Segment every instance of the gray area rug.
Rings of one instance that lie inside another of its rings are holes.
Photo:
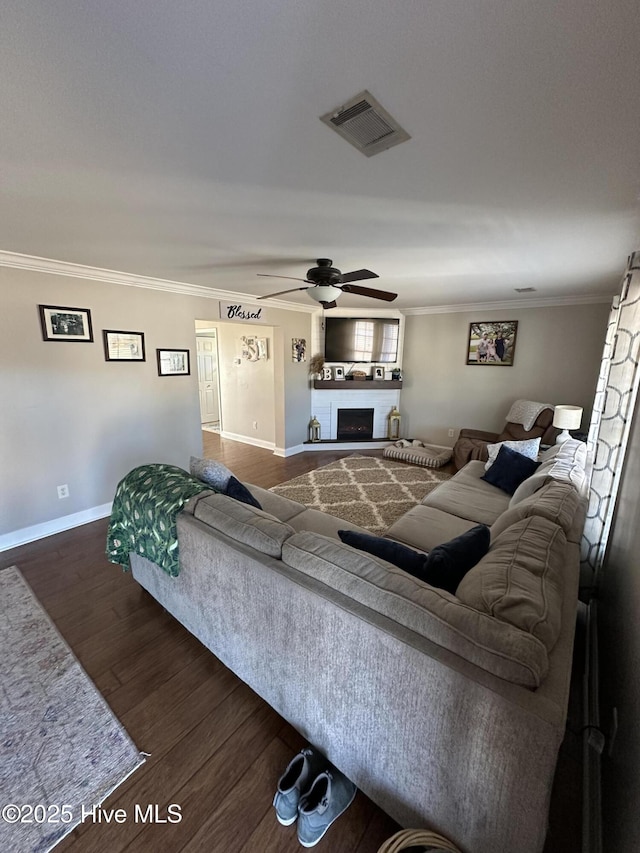
[[[0,850],[24,853],[46,853],[77,825],[92,807],[100,803],[143,762],[143,758],[50,619],[17,568],[11,567],[0,572],[0,770]]]
[[[376,534],[381,534],[403,514],[417,504],[440,483],[450,478],[450,474],[437,470],[424,468],[397,462],[381,457],[370,457],[354,454],[274,487],[271,491],[305,504],[309,507],[321,510],[364,528]]]

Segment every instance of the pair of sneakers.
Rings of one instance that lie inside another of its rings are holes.
[[[304,847],[313,847],[319,842],[331,825],[351,804],[357,791],[356,786],[339,771],[327,761],[325,757],[310,747],[307,747],[292,759],[279,781],[273,803],[278,821],[286,827],[298,821],[297,831],[299,843]]]

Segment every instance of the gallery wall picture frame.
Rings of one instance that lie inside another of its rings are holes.
[[[190,375],[190,351],[187,349],[170,349],[156,348],[157,357],[158,376],[171,376]]]
[[[292,361],[298,363],[306,362],[306,348],[307,344],[306,339],[300,338],[292,338]]]
[[[78,342],[93,343],[93,333],[90,309],[45,305],[40,304],[39,310],[43,339],[45,341]]]
[[[129,362],[134,361],[144,362],[146,359],[144,337],[144,333],[140,332],[111,330],[104,329],[103,332],[103,341],[106,361],[125,361]]]
[[[466,364],[476,366],[513,366],[518,325],[518,321],[484,321],[470,323],[467,347],[467,357]]]

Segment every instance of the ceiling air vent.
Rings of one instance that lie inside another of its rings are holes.
[[[320,119],[366,156],[371,156],[407,140],[411,138],[369,92],[365,90],[337,109],[320,117]]]

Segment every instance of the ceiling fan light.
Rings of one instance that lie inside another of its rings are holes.
[[[338,299],[342,292],[340,288],[329,285],[319,285],[308,288],[308,292],[312,299],[320,303],[325,302],[332,302]]]

